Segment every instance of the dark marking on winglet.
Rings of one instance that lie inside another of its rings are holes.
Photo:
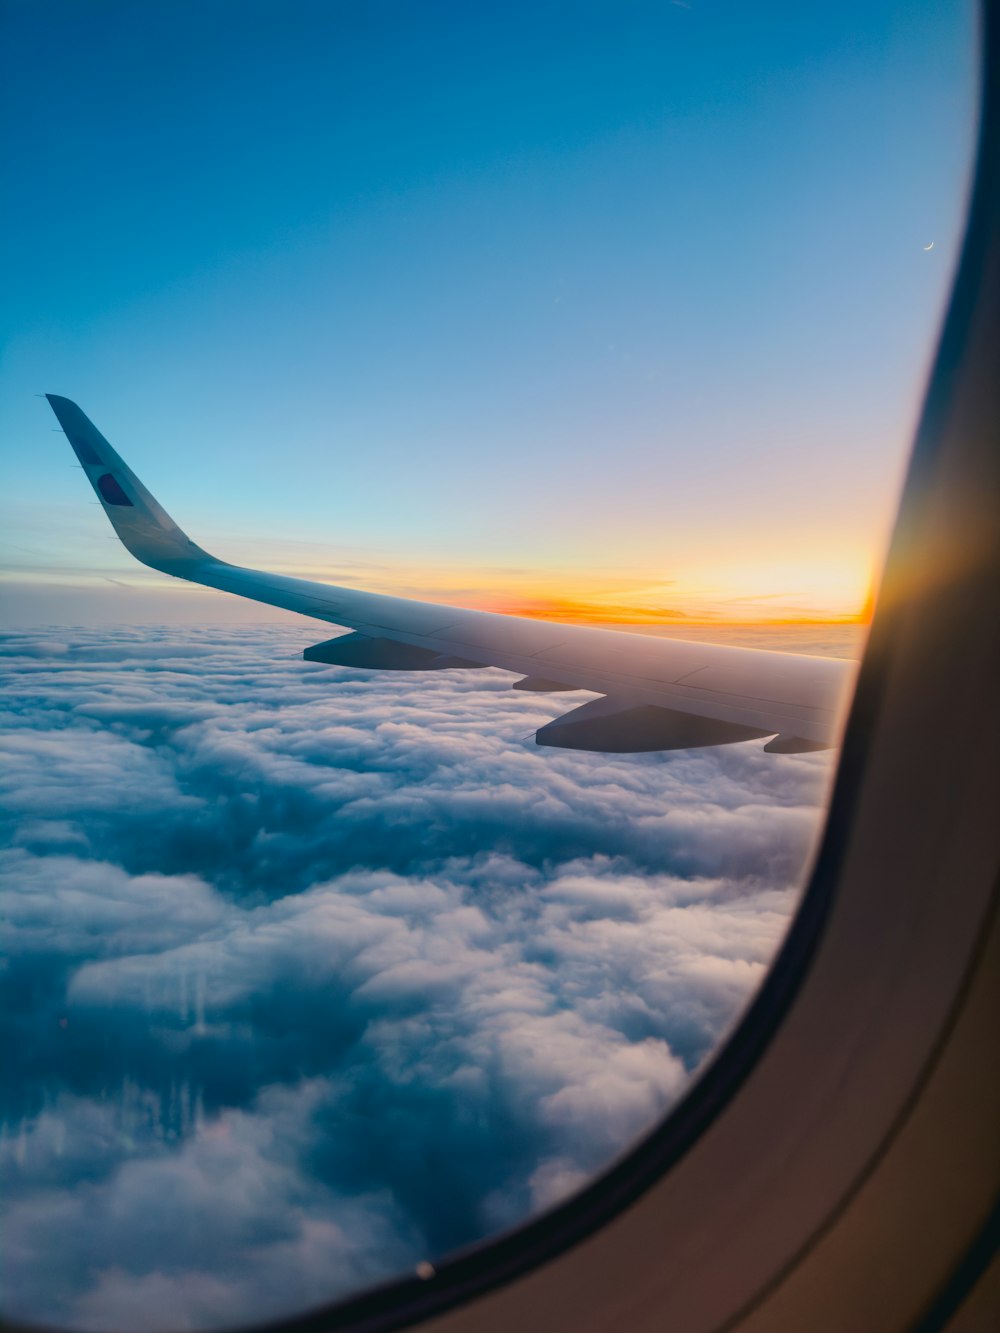
[[[111,473],[106,473],[99,478],[97,485],[101,495],[105,501],[111,505],[133,507],[133,503],[125,493],[118,482]]]

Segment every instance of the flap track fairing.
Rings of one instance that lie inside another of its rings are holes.
[[[605,697],[586,703],[539,729],[535,738],[538,745],[611,753],[632,753],[684,749],[733,743],[759,738],[770,733],[747,726],[668,709],[655,705],[630,703]]]
[[[511,687],[516,690],[543,693],[572,691],[581,687],[566,684],[543,677],[528,676],[515,681]]]
[[[787,734],[778,734],[763,747],[764,752],[778,754],[797,754],[824,750],[832,748],[832,741],[815,741]]]
[[[355,632],[342,635],[303,650],[303,658],[308,661],[332,665],[383,670],[417,671],[480,667],[484,664],[461,658],[441,654],[433,650],[392,639],[374,637]]]

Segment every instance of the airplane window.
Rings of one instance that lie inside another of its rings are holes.
[[[284,1318],[438,1264],[564,1201],[660,1123],[707,1066],[764,977],[798,904],[837,760],[839,734],[960,236],[974,134],[972,5],[687,3],[334,6],[314,1],[86,6],[38,0],[9,6],[0,80],[8,120],[7,303],[19,318],[4,367],[10,485],[5,489],[3,858],[2,1314],[68,1330],[225,1328]],[[72,456],[96,460],[84,413],[125,461],[95,481],[103,512]]]

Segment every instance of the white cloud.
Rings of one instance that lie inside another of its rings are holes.
[[[786,928],[830,769],[826,756],[768,757],[757,744],[667,755],[599,756],[539,749],[523,738],[567,706],[567,698],[525,697],[498,671],[407,676],[315,667],[296,659],[309,631],[263,629],[87,632],[9,636],[5,879],[9,937],[5,1047],[14,1053],[3,1093],[6,1235],[19,1272],[7,1295],[9,1313],[84,1327],[151,1325],[160,1309],[194,1329],[316,1303],[478,1238],[562,1197],[662,1116],[744,1005]]]

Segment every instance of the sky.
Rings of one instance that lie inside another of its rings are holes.
[[[971,3],[670,3],[422,4],[4,0],[2,45],[4,349],[0,386],[6,624],[160,622],[260,615],[186,592],[142,571],[109,541],[40,393],[74,397],[177,519],[207,548],[230,560],[426,598],[607,624],[855,619],[870,601],[959,239],[973,137],[975,85]]]

